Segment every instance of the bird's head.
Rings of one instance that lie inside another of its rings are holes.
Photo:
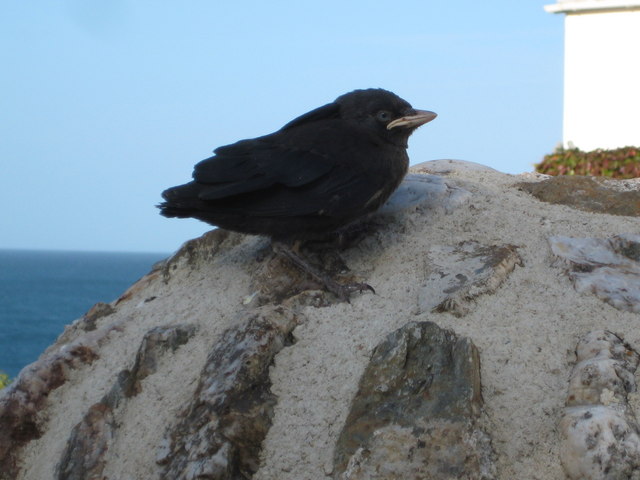
[[[408,139],[412,132],[420,126],[436,118],[437,114],[430,111],[414,109],[410,104],[393,93],[382,89],[365,89],[352,91],[337,98],[335,102],[340,107],[340,118],[352,120],[357,122],[383,140],[406,148]]]

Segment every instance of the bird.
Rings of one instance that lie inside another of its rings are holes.
[[[214,226],[233,231],[270,237],[274,250],[291,261],[339,298],[347,301],[354,291],[375,290],[365,283],[340,284],[308,263],[299,252],[303,242],[335,234],[380,208],[401,182],[408,169],[408,138],[418,127],[437,118],[435,112],[414,109],[409,103],[390,91],[378,88],[355,90],[340,96],[334,101],[295,118],[274,133],[218,147],[212,156],[195,164],[191,182],[162,191],[163,202],[157,206],[164,217],[195,218]]]

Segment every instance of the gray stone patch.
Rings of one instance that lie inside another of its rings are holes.
[[[428,208],[442,208],[448,212],[468,201],[472,193],[438,176],[432,175],[410,173],[406,175],[401,184],[382,207],[377,211],[375,215],[393,215],[417,206]]]
[[[552,251],[560,260],[560,264],[564,266],[577,291],[582,292],[589,292],[618,309],[636,313],[640,313],[640,235],[634,234],[623,234],[604,239],[594,238],[574,238],[562,236],[553,236],[548,239]]]
[[[158,451],[157,463],[164,466],[161,479],[227,479],[250,478],[259,466],[259,455],[262,443],[270,427],[276,398],[270,389],[269,369],[276,354],[288,344],[292,330],[297,324],[296,316],[283,307],[265,308],[255,310],[245,321],[224,332],[214,345],[201,372],[198,386],[190,403],[183,408],[175,425],[169,428],[165,439]]]
[[[468,338],[458,337],[454,332],[442,329],[432,322],[411,322],[390,334],[375,348],[371,359],[362,376],[347,419],[336,446],[334,458],[334,478],[344,480],[380,478],[483,479],[494,479],[493,454],[489,438],[476,424],[482,408],[479,355],[477,349]]]
[[[473,304],[473,299],[480,295],[495,292],[517,265],[522,265],[521,259],[517,252],[517,247],[510,245],[484,245],[474,241],[467,241],[454,246],[447,246],[437,245],[432,247],[428,253],[429,263],[426,280],[418,296],[418,313],[434,311],[441,312],[449,312],[457,316],[463,316],[468,314]]]

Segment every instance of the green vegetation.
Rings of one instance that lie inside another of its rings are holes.
[[[620,179],[626,179],[640,177],[640,147],[629,147],[610,150],[597,149],[589,152],[584,152],[576,148],[570,149],[559,148],[553,153],[545,156],[542,162],[535,165],[536,172],[551,175],[580,175],[610,177]]]
[[[11,382],[8,375],[4,373],[0,372],[0,390],[9,385]]]

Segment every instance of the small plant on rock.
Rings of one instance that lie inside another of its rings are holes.
[[[630,146],[611,150],[598,149],[586,153],[576,148],[566,149],[560,147],[553,153],[545,156],[542,162],[535,165],[536,172],[551,175],[582,175],[608,177],[620,179],[626,179],[640,177],[640,147]]]

